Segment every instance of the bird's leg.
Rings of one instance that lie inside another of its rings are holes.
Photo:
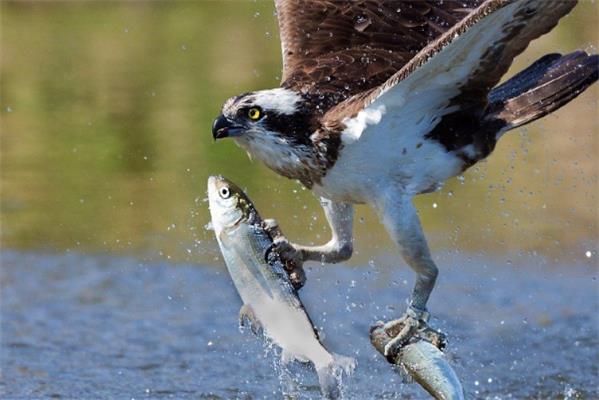
[[[352,204],[336,202],[322,198],[321,203],[327,220],[331,229],[332,237],[326,244],[318,246],[310,246],[292,245],[297,251],[301,253],[303,260],[319,261],[323,263],[335,263],[345,261],[351,257],[353,250],[353,241],[352,236],[354,208]]]
[[[442,349],[445,345],[445,336],[441,333],[431,329],[427,326],[429,315],[426,306],[430,295],[434,287],[438,273],[438,269],[433,261],[415,208],[412,203],[411,196],[393,193],[385,196],[377,202],[375,206],[384,224],[392,238],[398,245],[405,261],[417,274],[415,285],[407,311],[400,319],[388,322],[384,326],[387,334],[393,338],[385,347],[385,355],[389,356],[394,354],[414,337],[425,338]]]
[[[289,242],[285,236],[281,234],[276,233],[280,231],[275,220],[265,220],[265,225],[271,234],[275,243],[276,249],[283,258],[301,267],[304,261],[312,260],[327,263],[334,263],[344,261],[350,258],[353,250],[352,239],[353,217],[353,204],[336,202],[322,198],[321,203],[324,210],[326,218],[331,228],[332,233],[332,237],[330,241],[323,245],[317,246],[305,246],[299,245]]]

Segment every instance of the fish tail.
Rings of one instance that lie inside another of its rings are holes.
[[[323,396],[327,399],[337,399],[341,398],[342,386],[342,377],[351,375],[351,374],[355,368],[356,362],[353,358],[331,353],[332,360],[325,364],[316,366],[319,382]]]

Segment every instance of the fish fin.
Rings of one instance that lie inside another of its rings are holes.
[[[302,363],[306,363],[310,361],[310,360],[306,358],[292,353],[286,350],[283,350],[281,356],[282,363],[286,365],[294,361],[297,361]]]
[[[356,366],[356,360],[353,358],[332,353],[332,361],[324,365],[316,366],[319,382],[323,396],[327,399],[336,399],[341,398],[342,382],[343,375],[347,376],[351,375]]]
[[[261,323],[257,318],[252,307],[248,304],[244,304],[241,308],[239,312],[239,324],[240,328],[249,327],[253,334],[260,336],[263,331],[263,327]]]

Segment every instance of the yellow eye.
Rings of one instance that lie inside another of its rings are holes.
[[[250,108],[248,111],[248,116],[250,120],[256,121],[261,118],[262,114],[260,109],[255,107],[254,108]]]

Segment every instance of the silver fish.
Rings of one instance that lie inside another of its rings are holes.
[[[321,343],[312,323],[299,298],[296,290],[291,283],[278,254],[272,250],[273,242],[253,204],[241,189],[223,177],[213,176],[208,179],[208,194],[212,225],[226,265],[236,288],[244,304],[240,312],[240,322],[249,321],[253,331],[260,331],[282,349],[282,357],[284,362],[295,359],[300,361],[313,363],[317,372],[322,393],[325,397],[334,399],[340,396],[340,380],[344,373],[349,375],[355,366],[355,362],[352,358],[336,355],[327,351]]]
[[[409,343],[403,346],[399,352],[386,358],[391,363],[403,367],[408,374],[436,399],[441,400],[463,400],[465,396],[463,388],[457,375],[446,359],[442,351],[425,338],[427,333],[423,333],[422,337],[416,338]],[[385,330],[383,322],[371,327],[370,336],[371,343],[380,353],[384,355],[385,344],[394,337]]]

